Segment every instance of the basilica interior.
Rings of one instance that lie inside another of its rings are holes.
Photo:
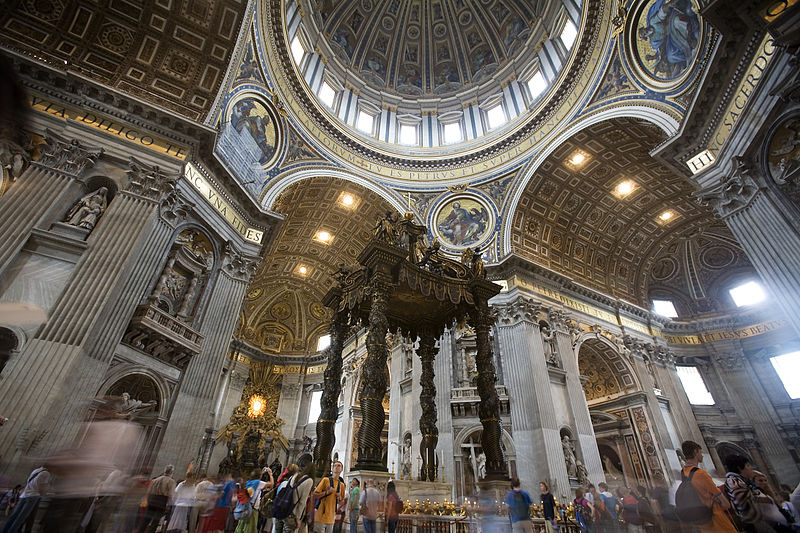
[[[568,499],[578,485],[674,485],[680,478],[682,440],[701,443],[706,471],[723,478],[725,456],[742,453],[776,485],[800,482],[800,63],[800,3],[788,0],[494,0],[100,0],[11,0],[0,11],[3,82],[0,202],[0,370],[0,474],[22,479],[38,459],[81,444],[87,425],[111,397],[142,430],[132,470],[150,474],[167,464],[214,473],[294,461],[309,453],[323,473],[335,459],[347,472],[373,472],[398,480],[402,493],[462,501],[476,498],[484,482],[518,477],[528,491],[546,479],[558,499]]]

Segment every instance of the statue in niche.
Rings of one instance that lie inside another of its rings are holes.
[[[107,187],[101,187],[96,191],[86,195],[79,200],[70,210],[65,218],[65,222],[70,225],[87,229],[92,230],[107,207]]]
[[[540,331],[542,336],[545,359],[548,365],[554,366],[561,369],[561,362],[558,356],[555,346],[554,332],[547,323],[541,322]]]
[[[565,460],[566,467],[569,478],[575,478],[577,475],[577,466],[575,454],[569,436],[565,434],[562,438],[562,448]]]
[[[121,411],[126,414],[133,416],[144,414],[155,408],[157,404],[157,400],[152,400],[148,402],[144,402],[132,398],[128,392],[123,392],[122,397]]]
[[[601,458],[603,463],[606,476],[614,480],[619,480],[623,479],[623,473],[616,467],[611,459],[607,455],[603,455]]]
[[[404,442],[401,451],[401,461],[400,463],[401,479],[411,479],[411,461],[412,439],[411,434],[407,433],[404,438]]]
[[[486,474],[486,456],[482,451],[477,457],[476,462],[477,460],[477,465],[478,479],[480,480],[485,478]]]

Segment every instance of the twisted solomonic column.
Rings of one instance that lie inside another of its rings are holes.
[[[388,282],[376,277],[370,282],[369,291],[372,300],[370,309],[367,339],[367,355],[362,374],[363,387],[360,396],[360,404],[362,412],[362,421],[358,435],[358,460],[355,468],[359,470],[388,471],[382,460],[383,447],[380,438],[385,422],[383,402],[387,387],[386,366],[388,355],[386,343],[386,335],[388,331],[388,320],[386,315],[387,303],[392,288]]]
[[[420,454],[422,458],[422,464],[419,475],[420,481],[433,481],[437,479],[437,463],[435,455],[435,451],[438,441],[438,435],[436,405],[435,401],[436,393],[433,364],[437,351],[435,347],[436,338],[432,329],[427,328],[421,331],[419,345],[417,352],[421,360],[421,377],[420,382],[421,386],[420,401],[422,412],[419,421],[419,425],[422,438],[420,445]]]
[[[341,391],[342,361],[342,354],[346,332],[347,316],[346,311],[338,311],[330,325],[329,331],[331,342],[328,353],[327,364],[324,374],[324,381],[320,415],[316,425],[316,431],[317,439],[314,451],[314,457],[316,472],[318,477],[324,476],[330,472],[331,453],[335,442],[335,426],[338,408],[337,401]]]

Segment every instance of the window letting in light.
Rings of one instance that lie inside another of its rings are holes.
[[[460,123],[456,122],[452,122],[444,125],[443,131],[444,135],[444,140],[445,144],[451,144],[459,142],[463,139],[463,136],[461,128]]]
[[[307,423],[311,424],[317,422],[320,416],[321,412],[321,402],[322,391],[312,391],[309,407],[309,413]]]
[[[692,366],[676,366],[677,373],[689,400],[690,404],[695,405],[714,405],[715,403],[711,394],[708,390],[697,368]]]
[[[800,374],[800,351],[797,351],[773,357],[770,360],[784,387],[791,399],[800,399],[800,380],[797,379]]]
[[[295,36],[291,44],[291,50],[292,56],[296,64],[300,65],[304,57],[306,52],[298,36]]]
[[[658,300],[654,299],[652,302],[652,311],[659,315],[669,318],[677,318],[678,315],[673,304],[671,300]]]
[[[319,352],[324,350],[330,346],[331,340],[331,336],[328,334],[319,337],[317,345],[317,351]]]
[[[766,296],[760,284],[754,281],[750,281],[729,290],[729,292],[737,307],[752,305],[760,302],[764,300]]]
[[[531,99],[534,100],[544,92],[547,87],[547,83],[541,71],[538,71],[528,80],[527,85],[531,94]]]
[[[574,24],[569,20],[567,20],[562,30],[560,35],[560,39],[567,50],[571,50],[577,37],[577,30]]]
[[[374,121],[374,116],[368,113],[363,110],[360,110],[358,116],[356,125],[358,129],[364,133],[371,134],[373,133]]]
[[[417,144],[417,130],[416,126],[408,124],[401,124],[400,129],[399,136],[399,140],[400,144],[405,145],[413,145]]]
[[[318,93],[319,98],[327,107],[332,108],[335,100],[336,93],[334,90],[327,82],[323,81]]]
[[[502,125],[507,121],[506,116],[501,104],[499,104],[489,109],[486,113],[487,119],[488,121],[489,129],[493,129],[498,127]]]

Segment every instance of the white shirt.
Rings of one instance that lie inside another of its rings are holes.
[[[35,497],[39,497],[46,494],[51,477],[51,475],[44,467],[40,467],[33,470],[29,476],[24,489],[19,498]]]

